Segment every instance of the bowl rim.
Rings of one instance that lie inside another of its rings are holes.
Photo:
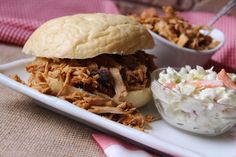
[[[176,44],[175,44],[161,36],[153,31],[149,30],[149,31],[155,41],[156,39],[173,48],[175,48],[179,50],[184,52],[196,54],[201,55],[206,55],[213,54],[223,46],[225,42],[225,36],[223,32],[216,28],[213,28],[212,31],[216,31],[222,35],[222,41],[220,41],[220,45],[219,43],[215,48],[207,50],[200,51],[198,50],[188,48],[184,47],[181,47]]]

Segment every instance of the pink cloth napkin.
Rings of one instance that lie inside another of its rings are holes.
[[[57,17],[79,13],[101,12],[110,13],[119,13],[115,5],[112,1],[108,0],[69,0],[71,1],[65,0],[29,0],[1,0],[0,5],[0,42],[10,43],[17,45],[23,45],[26,41],[32,32],[41,24],[47,20]]]
[[[92,137],[98,144],[100,146],[107,157],[159,157],[163,156],[161,154],[159,155],[151,153],[143,149],[133,145],[129,144],[126,142],[121,140],[114,137],[109,136],[101,133],[93,133]],[[229,131],[229,135],[230,135],[232,139],[236,140],[236,127],[235,127]],[[166,153],[168,154],[168,152],[164,152]],[[170,156],[172,156],[171,155],[167,155]]]
[[[127,143],[127,142],[117,139],[113,137],[108,136],[104,134],[98,133],[94,133],[92,136],[93,138],[103,150],[107,157],[160,157],[140,148]]]

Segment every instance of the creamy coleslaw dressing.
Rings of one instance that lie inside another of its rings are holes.
[[[198,65],[194,70],[190,66],[186,66],[177,71],[173,68],[169,67],[159,73],[159,76],[157,80],[153,80],[151,85],[153,93],[154,99],[161,105],[157,105],[157,106],[163,117],[166,121],[177,127],[193,132],[203,134],[212,135],[216,135],[221,133],[227,130],[232,127],[235,123],[235,119],[225,117],[230,117],[235,116],[236,102],[236,90],[225,87],[223,82],[217,78],[217,73],[213,71],[213,68],[206,70]],[[236,81],[236,74],[228,74],[232,81]]]

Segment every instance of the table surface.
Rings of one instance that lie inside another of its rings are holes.
[[[105,156],[102,151],[92,139],[91,135],[95,130],[78,122],[48,110],[36,105],[33,99],[18,93],[1,85],[0,86],[0,156],[85,156],[87,157],[94,156],[98,157]],[[21,48],[9,45],[0,44],[0,64],[2,64],[22,58],[26,58],[28,56],[21,54]]]

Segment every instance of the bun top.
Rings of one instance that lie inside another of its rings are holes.
[[[151,36],[147,30],[140,24],[134,20],[122,15],[118,15],[99,13],[93,14],[79,14],[71,16],[67,16],[54,19],[50,20],[39,27],[30,37],[26,43],[23,48],[23,52],[27,54],[31,54],[40,57],[55,58],[59,58],[82,59],[91,58],[101,54],[114,54],[125,55],[132,54],[139,50],[145,49],[152,48],[154,44]]]

